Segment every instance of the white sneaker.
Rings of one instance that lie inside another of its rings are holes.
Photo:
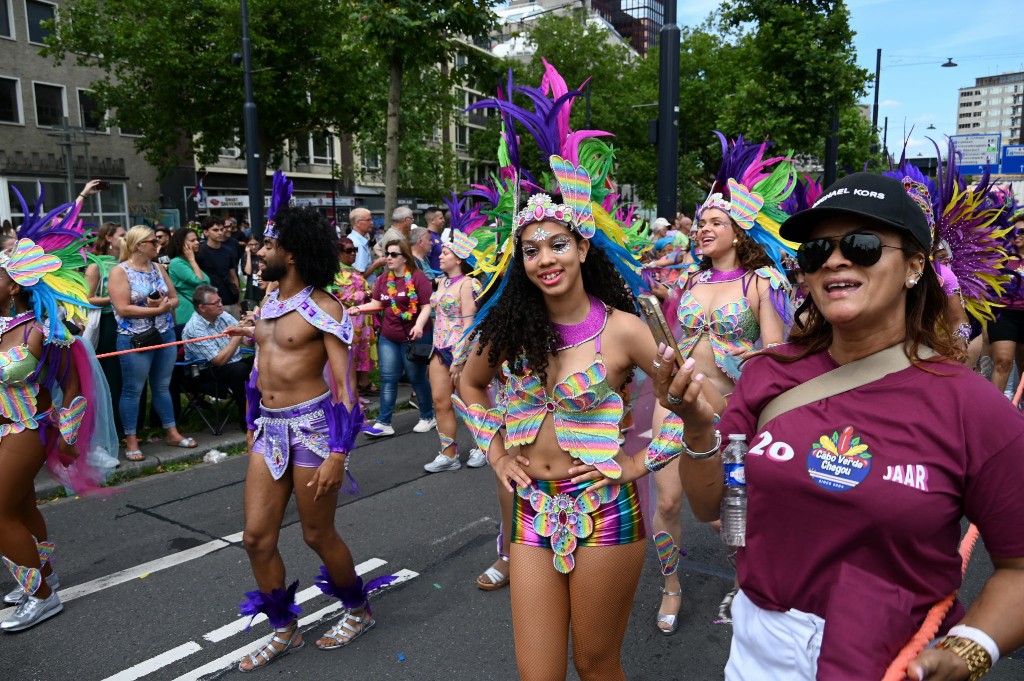
[[[457,456],[449,457],[439,452],[433,461],[423,466],[425,470],[432,473],[458,470],[462,465]]]
[[[420,419],[417,424],[413,427],[413,431],[417,433],[424,433],[428,432],[436,427],[436,418],[431,418],[429,419]]]
[[[366,429],[363,432],[369,437],[375,437],[393,436],[395,433],[394,429],[391,425],[378,422],[376,422],[372,428]]]
[[[466,464],[470,468],[477,468],[482,467],[488,464],[487,458],[484,452],[479,448],[472,448]]]

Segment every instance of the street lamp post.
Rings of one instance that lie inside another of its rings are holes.
[[[679,88],[680,30],[676,22],[677,12],[677,2],[665,3],[665,21],[660,31],[659,39],[660,55],[659,84],[658,151],[658,175],[657,186],[658,216],[673,221],[676,215],[678,191],[679,101]]]
[[[882,48],[878,48],[876,52],[876,62],[874,92],[874,99],[872,113],[872,135],[871,156],[874,157],[878,151],[878,119],[879,97],[880,72],[882,52]]]
[[[244,76],[245,102],[243,106],[243,122],[246,141],[246,152],[250,223],[253,236],[262,242],[263,234],[263,178],[260,169],[260,159],[258,143],[258,124],[256,104],[254,100],[247,0],[241,0],[242,40],[242,53]]]

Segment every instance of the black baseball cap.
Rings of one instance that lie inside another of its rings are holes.
[[[787,240],[800,243],[808,240],[811,230],[827,218],[841,215],[866,217],[913,236],[928,253],[931,247],[931,234],[925,214],[921,208],[907,193],[902,183],[894,178],[876,174],[861,172],[848,175],[829,186],[810,208],[793,215],[780,226],[780,235]]]

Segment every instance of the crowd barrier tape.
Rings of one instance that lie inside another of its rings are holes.
[[[151,351],[181,345],[220,338],[227,337],[226,333],[218,334],[197,338],[172,342],[158,345],[112,352],[97,355],[97,359],[101,359],[133,353]]]

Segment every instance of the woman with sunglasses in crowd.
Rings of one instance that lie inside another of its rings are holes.
[[[750,444],[745,473],[748,498],[745,543],[738,556],[739,593],[733,605],[733,637],[725,679],[877,679],[921,625],[930,608],[960,588],[962,576],[958,546],[963,515],[978,526],[995,570],[968,611],[955,601],[939,627],[940,641],[909,662],[905,679],[958,680],[979,678],[1002,655],[1024,644],[1024,536],[1018,528],[1024,505],[1019,489],[1024,467],[1019,450],[1024,424],[1008,401],[960,362],[961,350],[951,341],[946,298],[929,258],[931,240],[925,216],[896,179],[856,172],[828,188],[814,208],[798,213],[781,227],[782,237],[802,243],[797,255],[810,292],[787,344],[749,360],[719,424],[714,423],[714,408],[700,394],[707,379],[688,363],[673,379],[666,365],[655,370],[655,388],[662,402],[686,422],[679,468],[693,513],[702,521],[718,519],[723,495],[722,437],[740,433]]]
[[[420,418],[412,431],[420,433],[427,432],[436,426],[432,402],[432,395],[427,377],[427,365],[432,341],[431,308],[430,299],[433,291],[430,281],[417,267],[408,243],[405,239],[389,240],[384,246],[384,250],[387,272],[376,280],[370,302],[350,307],[347,311],[354,316],[383,310],[381,331],[378,343],[378,356],[381,378],[381,401],[377,422],[365,431],[370,438],[395,435],[391,422],[397,398],[397,384],[404,370],[417,396]]]
[[[346,308],[362,305],[371,299],[371,288],[363,275],[354,266],[358,251],[351,239],[345,237],[340,239],[339,259],[340,267],[333,286],[328,290],[335,294]],[[373,367],[370,349],[374,336],[374,331],[371,317],[356,315],[351,318],[353,326],[353,336],[350,348],[351,363],[356,374],[357,385],[364,404],[369,403],[365,391],[370,385],[370,373]]]
[[[757,348],[780,344],[784,338],[784,327],[790,316],[787,287],[777,264],[784,250],[777,234],[777,224],[788,217],[779,207],[796,182],[791,162],[784,159],[763,159],[768,144],[748,145],[741,138],[729,144],[721,134],[724,159],[710,195],[698,212],[696,241],[703,255],[698,269],[686,278],[676,309],[679,323],[677,342],[683,358],[693,360],[698,370],[706,376],[707,396],[720,414],[739,374],[742,356]],[[668,636],[676,631],[683,592],[677,570],[682,541],[681,511],[683,494],[677,464],[672,463],[656,473],[657,509],[654,520],[655,540],[664,578],[662,603],[655,623],[660,632]],[[717,621],[727,623],[734,589],[724,598]],[[668,412],[656,407],[653,432],[658,432]]]

